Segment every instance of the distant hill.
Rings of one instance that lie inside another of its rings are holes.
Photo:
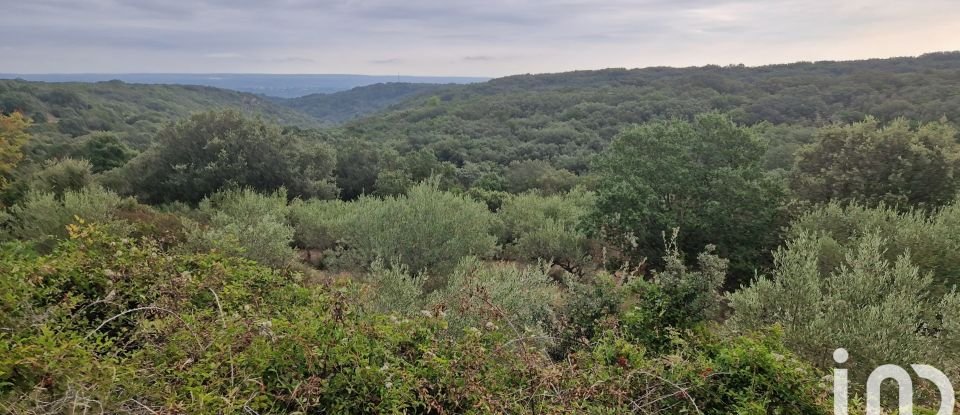
[[[142,148],[148,145],[153,135],[164,123],[185,117],[196,112],[218,109],[234,108],[249,114],[255,114],[284,125],[307,127],[320,126],[319,122],[307,115],[258,95],[202,86],[154,85],[129,84],[118,81],[91,83],[50,83],[15,80],[0,80],[0,112],[21,111],[35,121],[34,134],[48,137],[75,137],[95,131],[111,131],[117,133],[132,146]]]
[[[383,76],[336,74],[317,74],[295,75],[273,74],[0,74],[0,79],[21,79],[31,81],[54,82],[102,82],[118,80],[128,83],[155,84],[201,85],[284,98],[293,98],[317,93],[328,94],[368,85],[391,82],[404,83],[461,84],[487,81],[490,78],[468,77],[394,76]]]
[[[329,94],[314,94],[292,99],[280,99],[274,100],[282,105],[292,108],[309,115],[322,122],[335,123],[342,123],[366,115],[377,112],[416,96],[438,90],[445,86],[436,84],[398,83],[380,83]]]
[[[887,120],[901,116],[920,121],[931,121],[945,117],[954,122],[960,121],[960,52],[944,52],[917,57],[839,62],[811,62],[755,67],[734,66],[720,67],[617,69],[505,77],[478,84],[445,87],[409,100],[388,111],[350,122],[345,126],[348,134],[371,140],[379,140],[403,150],[432,149],[441,159],[461,163],[465,161],[492,161],[503,165],[512,160],[541,159],[574,171],[586,171],[588,160],[626,126],[654,119],[689,116],[713,110],[729,113],[738,122],[750,125],[765,122],[803,128],[836,121],[855,121],[871,115]]]

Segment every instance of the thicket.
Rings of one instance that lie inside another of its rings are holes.
[[[74,225],[55,253],[41,257],[16,243],[3,246],[3,261],[9,272],[0,277],[4,301],[0,311],[0,381],[0,402],[8,413],[62,412],[66,411],[228,413],[253,411],[259,413],[320,412],[380,413],[402,411],[432,413],[566,413],[675,412],[726,413],[731,407],[743,412],[826,413],[817,372],[784,350],[774,334],[755,334],[727,339],[705,334],[689,337],[672,357],[657,357],[613,330],[605,330],[585,349],[555,363],[536,344],[505,325],[489,324],[489,318],[503,311],[543,306],[513,299],[523,295],[500,287],[494,303],[480,288],[509,281],[526,282],[517,272],[468,262],[450,287],[450,314],[409,315],[368,312],[350,282],[338,289],[303,285],[301,275],[218,254],[179,254],[164,250],[152,241],[115,238],[95,225]],[[489,280],[483,277],[503,272],[505,279]],[[457,302],[472,306],[457,310]]]

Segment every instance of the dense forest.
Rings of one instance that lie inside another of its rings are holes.
[[[202,87],[103,83],[74,85],[0,80],[0,412],[20,414],[103,413],[354,413],[829,414],[833,407],[832,368],[849,368],[852,413],[865,413],[864,386],[872,369],[882,364],[930,363],[954,378],[960,374],[960,184],[960,53],[937,53],[914,58],[741,67],[616,69],[508,77],[471,85],[380,84],[335,94],[279,99]],[[932,384],[916,383],[918,410],[936,407],[938,394]],[[839,347],[849,350],[850,361],[837,365],[831,354]]]
[[[380,83],[327,94],[312,94],[289,99],[276,99],[279,104],[295,109],[307,114],[320,121],[334,124],[338,124],[380,111],[418,95],[423,95],[443,87],[445,85],[433,84],[401,83]]]

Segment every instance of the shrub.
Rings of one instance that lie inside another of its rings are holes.
[[[291,246],[295,229],[287,223],[286,215],[288,211],[286,191],[281,189],[271,194],[261,194],[249,189],[220,192],[200,202],[199,212],[206,218],[202,226],[195,226],[188,236],[190,248],[197,250],[209,250],[213,249],[245,257],[273,267],[282,267],[290,264],[294,256]]]
[[[288,217],[295,230],[294,239],[295,245],[302,248],[322,251],[334,248],[345,233],[346,219],[353,205],[350,203],[338,200],[320,200],[312,199],[307,201],[297,200],[291,203]]]
[[[85,160],[64,159],[45,162],[43,168],[32,175],[28,180],[29,189],[39,192],[52,193],[59,196],[68,191],[77,191],[93,184],[94,179],[91,164]]]
[[[90,186],[77,190],[67,190],[59,197],[53,193],[30,191],[24,199],[10,209],[12,220],[9,230],[10,236],[20,240],[48,241],[67,237],[67,225],[75,222],[77,218],[88,222],[107,223],[113,222],[117,210],[124,202],[122,198],[110,191],[97,186]]]
[[[342,235],[339,239],[344,242],[346,259],[354,265],[367,266],[377,259],[397,260],[413,272],[427,271],[432,275],[441,275],[451,269],[463,257],[473,255],[483,256],[492,253],[495,247],[495,239],[490,233],[494,216],[483,205],[468,198],[439,190],[435,182],[426,182],[411,188],[406,195],[386,198],[362,197],[358,200],[350,203],[340,228]]]
[[[521,266],[505,263],[487,263],[472,257],[463,259],[450,274],[441,276],[446,285],[430,291],[425,274],[411,275],[404,266],[385,266],[383,261],[376,261],[366,279],[372,286],[370,298],[364,301],[378,311],[410,316],[423,312],[435,312],[444,317],[453,334],[459,336],[468,328],[490,330],[494,327],[502,327],[524,340],[528,333],[537,333],[533,336],[539,341],[546,340],[543,334],[552,323],[553,312],[560,298],[559,290],[542,267]]]
[[[383,260],[377,260],[372,265],[366,279],[372,285],[373,291],[370,298],[365,302],[371,305],[373,310],[381,313],[394,314],[405,316],[414,316],[426,308],[426,299],[425,286],[427,279],[425,274],[411,275],[408,269],[402,265],[392,266],[387,266]]]
[[[627,296],[627,290],[610,275],[605,273],[600,273],[585,281],[567,281],[568,288],[556,310],[556,320],[552,328],[554,343],[549,351],[551,356],[558,361],[564,359],[571,353],[591,346],[593,340],[607,329],[618,324],[622,306]]]
[[[728,296],[734,313],[729,322],[731,327],[748,330],[777,324],[783,326],[786,344],[800,355],[821,367],[832,367],[832,350],[843,346],[856,358],[850,364],[852,374],[862,380],[877,366],[888,363],[903,364],[934,360],[945,370],[956,366],[956,352],[942,348],[937,338],[943,321],[954,321],[958,308],[943,308],[953,303],[931,294],[932,277],[913,264],[909,253],[900,254],[893,262],[884,257],[885,239],[876,233],[868,234],[852,242],[839,264],[824,271],[821,261],[824,245],[831,242],[824,237],[801,233],[775,254],[775,268],[773,275],[760,277],[752,286]]]
[[[835,269],[860,239],[868,235],[877,234],[883,239],[884,259],[893,262],[899,256],[909,252],[911,262],[924,273],[932,273],[934,280],[932,291],[941,295],[949,291],[960,282],[960,203],[953,203],[930,212],[915,210],[903,212],[884,206],[868,208],[856,203],[844,205],[839,202],[832,202],[798,217],[792,224],[787,234],[793,239],[801,234],[820,235],[823,239],[820,255],[821,273],[828,274]]]
[[[745,412],[766,410],[786,414],[825,413],[824,402],[814,389],[820,376],[784,351],[774,336],[752,335],[728,339],[706,336],[691,338],[673,357],[649,358],[641,347],[610,330],[563,362],[552,362],[505,323],[466,329],[456,338],[447,335],[458,309],[452,304],[470,304],[465,310],[518,310],[517,316],[535,316],[550,296],[534,295],[545,276],[533,270],[465,261],[448,303],[447,316],[386,316],[356,308],[352,286],[303,288],[298,275],[272,270],[250,261],[217,254],[187,254],[161,250],[153,241],[116,238],[95,225],[71,226],[70,238],[49,256],[37,256],[11,246],[4,247],[0,267],[11,272],[0,273],[0,405],[9,413],[71,412],[242,413],[624,413],[634,411],[724,414],[732,408]],[[476,323],[489,321],[486,314],[476,314]]]
[[[708,246],[704,252],[698,255],[698,270],[691,270],[685,265],[676,242],[676,232],[667,245],[662,271],[653,271],[651,280],[636,279],[628,287],[633,305],[625,311],[622,318],[624,330],[628,337],[639,342],[655,352],[665,352],[675,332],[689,329],[718,316],[722,297],[720,293],[726,274],[728,262],[714,254],[712,246]]]
[[[543,267],[526,267],[503,263],[484,263],[474,258],[465,258],[447,278],[446,286],[434,292],[430,299],[431,304],[439,304],[446,313],[451,329],[458,332],[470,327],[489,329],[494,326],[502,326],[509,329],[514,336],[542,335],[551,322],[554,308],[559,299],[559,291]]]
[[[577,189],[566,194],[547,196],[531,193],[509,197],[504,202],[497,215],[501,223],[500,241],[505,247],[505,253],[511,257],[524,260],[545,260],[562,267],[569,272],[581,274],[590,261],[588,250],[589,241],[584,232],[580,230],[580,224],[592,208],[593,198],[592,193]]]

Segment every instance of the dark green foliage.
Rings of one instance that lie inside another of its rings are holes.
[[[278,100],[279,104],[292,108],[309,115],[320,122],[336,124],[351,120],[367,114],[374,113],[382,110],[418,95],[424,94],[443,86],[436,84],[399,83],[392,82],[364,86],[330,94],[313,94],[285,100]]]
[[[363,194],[373,194],[380,172],[395,164],[396,154],[386,151],[376,144],[359,140],[350,140],[337,144],[337,162],[335,170],[336,184],[340,191],[340,198],[347,200],[352,200]]]
[[[595,162],[597,205],[591,221],[594,230],[636,264],[646,258],[660,258],[664,241],[664,233],[679,227],[679,244],[690,257],[709,244],[715,244],[719,255],[730,259],[734,276],[745,282],[755,268],[764,264],[766,253],[777,242],[778,208],[781,202],[778,185],[765,176],[760,165],[766,145],[748,129],[738,127],[727,117],[713,113],[696,117],[693,122],[678,120],[652,122],[624,132]]]
[[[84,159],[90,162],[94,173],[98,173],[120,167],[137,154],[119,139],[116,134],[100,132],[97,132],[82,138],[82,143],[77,150],[72,153],[72,157]]]
[[[249,119],[235,111],[201,113],[167,127],[158,133],[155,146],[141,154],[126,167],[124,173],[131,184],[131,190],[142,200],[153,203],[180,201],[194,203],[222,189],[232,187],[248,187],[255,190],[270,191],[284,186],[291,196],[333,197],[335,193],[331,180],[337,157],[331,147],[313,142],[297,133],[283,133],[280,128],[258,119]]]
[[[815,126],[827,122],[853,122],[871,114],[886,122],[900,116],[928,123],[944,117],[954,122],[960,119],[960,77],[956,76],[960,52],[927,54],[920,57],[841,62],[806,62],[758,67],[730,66],[724,67],[620,69],[512,76],[472,85],[452,86],[433,91],[429,96],[416,97],[391,110],[349,123],[346,131],[372,141],[384,142],[401,151],[431,147],[441,158],[459,164],[463,161],[493,161],[504,166],[513,161],[532,159],[546,160],[555,166],[579,173],[585,170],[593,153],[603,149],[617,134],[632,124],[677,117],[686,118],[712,110],[729,113],[737,123],[752,124],[762,122]]]
[[[820,129],[813,143],[804,147],[798,152],[796,165],[791,178],[791,188],[798,198],[816,203],[823,203],[832,200],[847,202],[856,201],[871,206],[883,204],[905,210],[914,207],[932,209],[952,201],[957,193],[955,174],[960,165],[960,147],[956,129],[944,122],[925,124],[913,128],[906,119],[897,119],[883,128],[877,119],[868,117],[865,121],[850,125],[836,125]]]
[[[42,168],[25,181],[27,188],[34,191],[51,193],[59,197],[68,191],[78,191],[94,183],[93,166],[86,160],[68,159],[47,161]]]
[[[704,253],[698,254],[698,270],[689,270],[684,263],[679,250],[674,241],[667,244],[667,253],[663,261],[664,265],[663,271],[654,271],[651,280],[636,280],[628,285],[634,305],[623,313],[623,324],[625,333],[631,338],[645,345],[653,352],[660,353],[669,350],[671,340],[681,331],[693,329],[710,319],[718,316],[721,300],[720,291],[726,275],[728,262],[714,255],[709,245]]]
[[[539,190],[547,194],[559,193],[568,191],[576,185],[577,177],[569,171],[555,168],[545,161],[539,160],[512,161],[504,171],[504,179],[505,189],[513,193],[520,193],[531,190]]]

